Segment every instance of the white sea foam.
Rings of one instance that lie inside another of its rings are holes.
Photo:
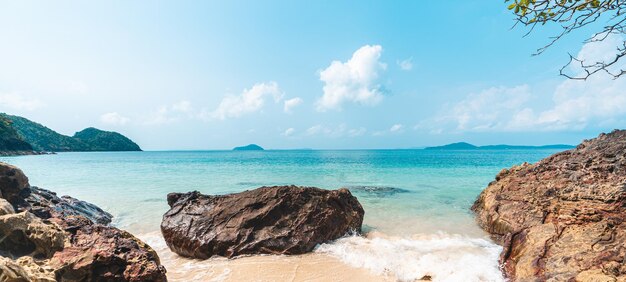
[[[377,274],[391,276],[401,281],[414,281],[429,275],[433,281],[504,281],[498,263],[498,258],[502,248],[486,239],[439,233],[436,234],[417,235],[406,238],[383,237],[374,234],[367,237],[353,236],[342,238],[332,243],[319,245],[316,252],[335,256],[345,263],[355,267],[365,268]]]
[[[385,280],[414,281],[429,275],[434,281],[505,281],[499,269],[498,258],[502,248],[484,238],[442,233],[418,235],[403,237],[390,237],[380,233],[372,232],[366,237],[356,236],[345,237],[331,243],[320,245],[311,256],[256,256],[233,260],[222,258],[215,258],[203,261],[183,258],[170,251],[159,232],[154,232],[138,236],[157,251],[168,271],[168,277],[173,281],[236,281],[260,275],[270,280],[283,281],[292,276],[300,276],[296,281],[305,281],[302,276],[309,277],[322,281],[330,279],[322,273],[316,273],[329,268],[329,262],[333,265],[335,271],[363,271],[372,275],[390,278]],[[242,277],[242,271],[249,273]],[[348,279],[345,281],[355,281],[359,279]]]

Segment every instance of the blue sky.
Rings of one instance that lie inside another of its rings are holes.
[[[530,55],[559,30],[549,27],[524,37],[527,30],[520,27],[513,29],[513,18],[503,2],[470,1],[183,1],[0,1],[0,111],[27,117],[67,135],[89,126],[122,132],[148,150],[187,149],[226,149],[237,145],[256,143],[268,148],[407,148],[461,141],[483,144],[509,143],[518,144],[577,143],[581,140],[626,124],[626,81],[599,77],[586,82],[566,81],[557,71],[567,60],[567,52],[596,58],[612,51],[609,43],[582,46],[582,41],[593,32],[593,27],[568,36],[539,57]]]

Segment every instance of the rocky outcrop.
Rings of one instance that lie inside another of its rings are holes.
[[[28,256],[36,258],[50,258],[54,253],[63,249],[66,241],[65,233],[57,226],[52,224],[45,224],[42,220],[30,213],[25,212],[9,214],[0,217],[0,234],[2,234],[0,241],[0,255],[7,257],[17,257]]]
[[[478,223],[505,247],[500,259],[506,276],[516,281],[626,281],[626,175],[626,131],[620,130],[585,141],[574,149],[553,155],[535,164],[525,164],[502,170],[480,195],[472,208],[476,213]]]
[[[104,225],[108,225],[112,219],[112,215],[93,204],[67,196],[58,197],[56,193],[36,187],[27,187],[22,193],[22,197],[16,205],[17,209],[31,212],[39,217],[44,219],[57,218],[67,218],[71,216],[82,216],[95,223]]]
[[[18,168],[0,163],[0,186],[4,194],[10,198],[0,199],[0,281],[166,281],[165,270],[160,264],[158,256],[154,250],[127,232],[107,225],[111,220],[111,215],[92,204],[66,196],[57,197],[55,193],[28,185],[28,180]]]
[[[312,251],[316,245],[339,238],[350,232],[360,232],[364,214],[364,210],[356,198],[347,189],[329,190],[307,187],[285,186],[263,187],[235,194],[215,196],[202,195],[198,192],[168,194],[167,200],[171,208],[163,217],[161,228],[164,238],[171,250],[183,256],[205,259],[214,256],[232,257],[249,254],[300,254]]]
[[[9,202],[2,198],[0,198],[0,216],[9,214],[13,214],[15,212],[13,207]]]
[[[0,197],[6,200],[13,205],[17,204],[20,199],[24,189],[29,188],[28,179],[20,169],[14,166],[0,163]]]
[[[48,264],[54,269],[56,279],[64,281],[94,281],[98,280],[129,281],[166,281],[165,270],[160,264],[158,256],[154,250],[128,232],[111,227],[95,224],[86,224],[71,232],[76,227],[76,223],[65,222],[67,231],[71,234],[71,245],[66,247],[61,252],[56,252]]]

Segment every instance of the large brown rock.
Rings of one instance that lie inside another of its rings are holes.
[[[23,212],[21,213],[9,214],[0,216],[0,255],[4,256],[13,257],[31,256],[37,258],[49,258],[56,252],[64,248],[66,236],[64,232],[57,226],[53,224],[47,224],[29,212]]]
[[[555,154],[535,164],[525,164],[501,171],[496,178],[480,195],[472,208],[476,212],[478,224],[505,247],[501,257],[505,275],[515,281],[626,281],[626,205],[626,131],[620,130],[585,141],[575,149]]]
[[[53,270],[40,262],[38,262],[31,257],[22,257],[15,260],[5,257],[0,256],[0,282],[28,282],[32,281],[41,282],[53,282],[57,281],[54,275]]]
[[[0,216],[8,214],[12,214],[15,213],[14,207],[7,201],[4,199],[0,198]]]
[[[3,192],[2,196],[10,195],[12,200],[6,201],[0,198],[0,281],[120,281],[167,281],[165,268],[160,265],[159,258],[153,249],[127,232],[107,225],[111,220],[111,215],[92,204],[66,196],[59,197],[54,193],[47,190],[29,186],[27,178],[15,167],[0,163],[0,188]],[[4,191],[18,191],[9,193]]]
[[[86,224],[72,232],[71,239],[72,244],[61,251],[55,253],[48,265],[55,269],[56,280],[66,281],[166,281],[165,270],[161,265],[157,253],[149,246],[125,231],[112,227],[95,224]],[[65,226],[72,229],[78,224],[65,221]],[[73,218],[77,221],[81,221],[85,218]]]
[[[168,195],[168,203],[171,208],[163,217],[161,231],[170,249],[183,256],[205,259],[214,256],[230,257],[248,254],[300,254],[312,251],[316,245],[339,238],[350,232],[360,232],[363,219],[364,211],[357,199],[347,189],[329,190],[307,187],[285,186],[260,188],[235,194],[215,196],[202,195],[198,191],[184,194],[174,193]]]
[[[14,205],[19,201],[22,190],[23,190],[29,187],[28,179],[22,171],[22,170],[14,166],[4,163],[0,163],[0,198],[4,198],[10,203]]]

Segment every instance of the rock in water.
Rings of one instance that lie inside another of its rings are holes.
[[[350,232],[360,232],[364,214],[364,210],[356,198],[346,189],[330,190],[308,187],[286,186],[264,187],[235,194],[216,196],[201,195],[198,191],[183,194],[179,193],[168,194],[168,203],[171,208],[163,217],[161,228],[164,238],[171,250],[183,256],[205,259],[214,256],[231,257],[248,254],[300,254],[312,251],[317,244],[340,238]]]
[[[501,171],[496,178],[480,195],[472,208],[476,212],[478,224],[504,246],[501,258],[506,276],[516,281],[626,281],[626,178],[626,130],[618,130],[584,142],[574,149],[553,155],[535,164],[525,164]]]

